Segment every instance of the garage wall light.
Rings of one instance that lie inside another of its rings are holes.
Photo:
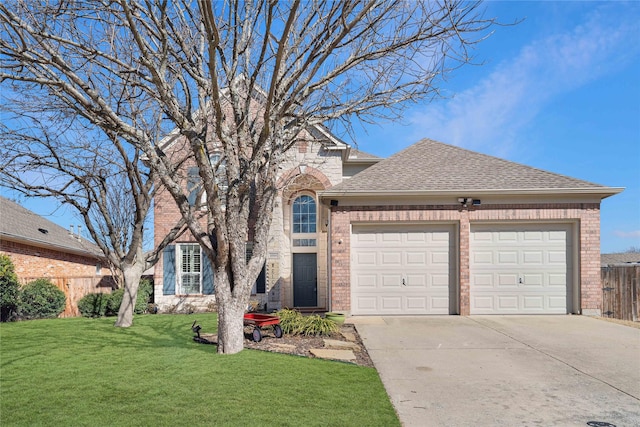
[[[481,200],[467,197],[461,197],[457,199],[459,203],[463,206],[461,207],[466,208],[470,205],[476,206],[480,206],[481,204]]]
[[[473,200],[474,199],[463,197],[459,198],[458,197],[458,202],[461,203],[463,208],[467,208],[469,204],[472,204]]]

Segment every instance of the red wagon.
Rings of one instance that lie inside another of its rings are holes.
[[[260,342],[262,338],[261,328],[265,326],[272,326],[276,338],[281,338],[283,334],[282,328],[279,324],[280,318],[277,316],[255,313],[244,313],[244,326],[254,326],[252,334],[253,340],[256,342]]]

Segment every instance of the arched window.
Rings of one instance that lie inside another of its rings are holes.
[[[316,238],[317,228],[317,208],[315,199],[308,195],[301,195],[294,200],[292,210],[292,224],[293,246],[306,246],[304,247],[316,246],[317,242]]]

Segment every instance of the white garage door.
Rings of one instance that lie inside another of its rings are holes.
[[[453,270],[456,264],[452,260],[454,242],[452,225],[423,225],[397,226],[353,226],[351,241],[351,310],[353,314],[447,314],[451,313],[450,302],[455,302],[455,291],[450,281],[455,277]]]
[[[571,310],[570,304],[571,298],[571,226],[566,224],[528,224],[526,225],[474,225],[471,229],[470,251],[471,257],[470,314],[564,314]]]

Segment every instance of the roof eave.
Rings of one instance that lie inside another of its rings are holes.
[[[381,158],[349,158],[344,162],[347,164],[375,164],[385,159]]]
[[[0,232],[0,237],[4,240],[31,245],[45,249],[50,249],[82,256],[93,257],[97,259],[104,258],[103,253],[95,253],[89,250],[74,248],[66,246],[53,244],[39,240],[27,238],[23,236],[19,236],[4,232]]]
[[[596,188],[542,188],[520,189],[467,189],[445,190],[396,190],[358,191],[340,190],[336,191],[331,189],[319,192],[320,199],[326,199],[332,197],[352,198],[390,196],[456,196],[463,197],[478,196],[501,195],[565,195],[569,194],[580,195],[597,195],[604,199],[624,191],[624,187],[598,187]]]

